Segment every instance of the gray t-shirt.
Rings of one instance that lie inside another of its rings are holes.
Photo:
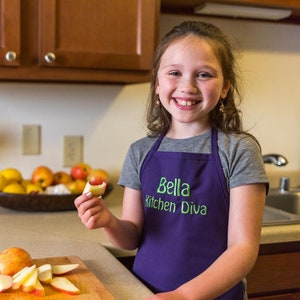
[[[268,183],[268,179],[266,175],[261,153],[260,148],[256,141],[250,136],[246,134],[228,134],[218,131],[218,144],[219,154],[223,170],[227,183],[228,190],[238,186],[256,183]],[[137,190],[141,190],[140,172],[144,160],[157,138],[145,137],[131,144],[124,162],[120,178],[118,184]],[[159,147],[158,151],[201,153],[211,153],[211,130],[200,135],[194,137],[183,139],[173,139],[164,137]]]

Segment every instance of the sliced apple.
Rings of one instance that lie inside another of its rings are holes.
[[[77,268],[78,268],[79,264],[64,264],[62,265],[52,265],[52,274],[55,275],[62,275],[67,273]]]
[[[45,289],[42,285],[40,281],[37,279],[34,286],[34,290],[31,293],[35,295],[36,296],[45,296]]]
[[[38,279],[43,283],[50,283],[52,279],[52,268],[50,264],[44,264],[38,267]]]
[[[80,290],[70,281],[65,277],[54,277],[50,283],[52,287],[58,291],[63,292],[67,294],[73,295],[77,295],[80,294]]]
[[[0,292],[2,292],[7,290],[11,288],[12,286],[13,280],[11,276],[7,275],[1,275],[0,273]]]
[[[32,265],[32,266],[26,269],[13,279],[12,287],[13,289],[17,289],[21,287],[21,286],[33,273],[36,268],[36,265]]]
[[[27,266],[25,267],[11,277],[14,279],[20,275],[22,273],[30,267]]]
[[[91,178],[90,181],[87,182],[82,193],[84,193],[82,194],[90,192],[92,193],[94,197],[98,197],[103,195],[105,192],[107,183],[100,178]]]
[[[38,270],[39,269],[35,268],[31,276],[27,278],[27,279],[21,286],[22,291],[26,292],[30,292],[34,290],[35,290],[35,286],[36,282],[38,279]]]

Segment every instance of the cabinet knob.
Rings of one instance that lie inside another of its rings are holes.
[[[45,61],[48,63],[54,63],[56,59],[56,57],[54,53],[51,52],[47,53],[44,57]]]
[[[8,51],[5,56],[6,61],[11,62],[15,61],[17,57],[16,52],[12,51]]]

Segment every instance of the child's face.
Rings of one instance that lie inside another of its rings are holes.
[[[208,114],[216,105],[220,98],[225,98],[229,88],[229,84],[225,85],[221,66],[211,46],[206,40],[196,36],[191,35],[173,43],[167,49],[162,57],[157,76],[157,81],[156,92],[159,96],[161,103],[172,116],[172,122],[189,123],[193,122],[202,123],[202,125],[208,125]]]

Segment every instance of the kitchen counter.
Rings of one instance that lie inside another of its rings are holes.
[[[33,258],[41,258],[53,256],[79,256],[89,268],[100,280],[117,299],[127,300],[141,300],[152,293],[120,263],[116,257],[135,255],[135,251],[125,251],[117,248],[110,244],[105,237],[101,229],[89,230],[83,225],[77,215],[77,211],[51,212],[27,212],[12,210],[6,208],[0,207],[0,250],[15,246],[22,247],[29,251]],[[261,240],[261,244],[266,244],[296,241],[300,241],[300,224],[293,225],[269,226],[262,227]],[[114,190],[105,200],[107,205],[114,214],[119,217],[121,213],[122,188],[116,187]]]
[[[262,227],[260,244],[264,244],[281,243],[287,242],[300,241],[300,224],[292,224],[290,225],[286,225],[268,226],[264,226]]]
[[[0,252],[9,247],[21,247],[27,250],[34,259],[59,256],[78,256],[105,286],[116,299],[125,300],[142,300],[153,293],[148,289],[130,272],[101,244],[107,243],[101,230],[89,230],[84,227],[77,215],[77,211],[55,212],[25,212],[12,210],[0,207]],[[113,212],[118,214],[119,208],[112,208]]]

